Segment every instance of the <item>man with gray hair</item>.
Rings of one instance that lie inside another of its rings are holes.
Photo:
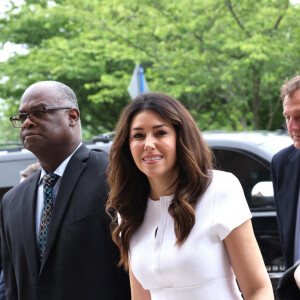
[[[296,76],[291,79],[285,81],[281,88],[281,97],[283,105],[283,114],[290,137],[293,139],[293,144],[277,153],[272,160],[271,167],[274,192],[274,196],[280,240],[284,258],[285,266],[287,270],[279,283],[278,292],[279,299],[300,299],[300,267],[298,267],[300,260],[300,167],[300,76]]]
[[[106,171],[108,160],[107,154],[99,150],[89,150],[82,142],[80,115],[75,94],[70,88],[61,83],[53,81],[43,81],[31,85],[22,96],[18,113],[10,118],[13,126],[20,129],[20,137],[24,147],[35,154],[41,166],[41,170],[32,175],[6,193],[1,202],[1,212],[0,217],[2,257],[7,300],[126,300],[131,298],[127,273],[117,267],[119,252],[110,235],[110,220],[105,211],[107,196]]]

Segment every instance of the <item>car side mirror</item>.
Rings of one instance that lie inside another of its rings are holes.
[[[266,206],[270,207],[274,207],[274,198],[273,185],[271,181],[264,181],[262,182],[258,182],[253,188],[251,192],[252,202],[253,206],[256,207],[266,207]]]

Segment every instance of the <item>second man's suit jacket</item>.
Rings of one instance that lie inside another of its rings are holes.
[[[283,275],[280,279],[278,285],[277,291],[277,295],[279,300],[293,300],[300,299],[300,291],[295,281],[294,277],[294,273],[296,269],[300,263],[300,261],[297,261],[293,266],[285,271]]]
[[[40,172],[19,184],[6,193],[2,199],[0,220],[1,228],[1,243],[7,300],[130,300],[129,280],[126,273],[117,267],[119,256],[118,250],[111,238],[110,229],[110,220],[105,211],[107,195],[106,177],[105,173],[108,162],[107,154],[101,151],[89,150],[86,146],[82,145],[71,158],[64,172],[56,198],[43,261],[40,266],[37,244],[35,219],[36,213],[36,199],[38,183]]]
[[[285,262],[285,267],[289,268],[293,266],[294,262],[295,231],[297,214],[297,208],[300,179],[300,150],[291,145],[277,153],[272,160],[271,167],[274,192],[275,208],[276,206],[279,234]]]

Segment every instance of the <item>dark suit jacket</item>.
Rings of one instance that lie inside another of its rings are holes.
[[[128,278],[124,271],[117,268],[119,253],[111,238],[109,227],[110,220],[105,211],[105,205],[107,197],[106,177],[105,172],[108,162],[105,152],[87,149],[83,144],[71,158],[63,175],[55,202],[43,262],[40,267],[37,246],[35,217],[37,188],[40,172],[38,172],[9,191],[4,195],[1,205],[1,242],[6,292],[8,300],[114,300],[130,300],[130,294]]]
[[[1,269],[0,278],[0,300],[6,300],[5,294],[5,290],[4,281],[3,271]]]
[[[278,285],[277,294],[279,300],[291,300],[300,299],[300,291],[295,281],[294,276],[295,269],[296,269],[300,262],[300,261],[297,261],[291,268],[287,269],[281,278]]]
[[[294,245],[298,198],[300,179],[300,150],[291,145],[277,153],[272,160],[271,167],[274,192],[275,205],[277,213],[277,217],[280,239],[284,257],[286,269],[294,265]]]

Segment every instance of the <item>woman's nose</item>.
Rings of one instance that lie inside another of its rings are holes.
[[[147,137],[145,141],[144,150],[151,150],[155,148],[155,144],[153,138],[149,137]]]

